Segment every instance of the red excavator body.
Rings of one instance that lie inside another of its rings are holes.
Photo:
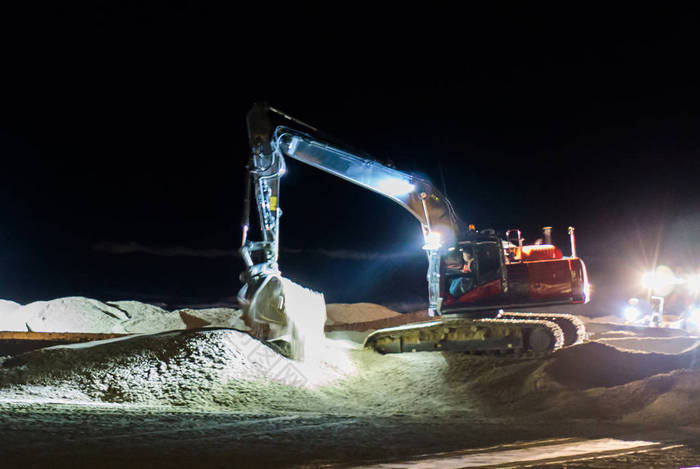
[[[554,244],[516,245],[490,234],[472,232],[448,251],[441,259],[441,296],[440,312],[444,314],[464,312],[492,312],[496,310],[564,304],[586,303],[590,294],[585,264],[576,256],[565,257]]]

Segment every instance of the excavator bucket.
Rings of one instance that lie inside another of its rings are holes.
[[[267,342],[289,358],[303,360],[319,355],[320,349],[325,338],[324,329],[326,318],[326,308],[323,294],[310,290],[279,275],[267,275],[245,284],[238,296],[243,310],[243,319],[251,329],[251,335]]]

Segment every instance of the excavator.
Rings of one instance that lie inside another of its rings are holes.
[[[244,319],[255,336],[277,345],[291,358],[302,359],[316,352],[309,346],[322,338],[325,319],[325,302],[322,294],[305,288],[282,276],[279,266],[280,182],[286,170],[285,158],[291,158],[391,199],[417,219],[421,227],[428,264],[427,276],[429,308],[424,321],[376,330],[367,336],[364,346],[382,353],[429,351],[448,351],[507,355],[541,355],[584,340],[585,332],[582,322],[572,315],[555,313],[506,312],[547,306],[586,303],[589,299],[589,287],[585,264],[576,254],[574,229],[570,226],[571,256],[566,256],[551,242],[551,227],[544,228],[544,237],[535,244],[526,245],[520,231],[512,228],[501,239],[493,229],[477,230],[459,219],[450,201],[425,178],[404,172],[336,142],[314,127],[262,102],[257,102],[247,114],[247,128],[251,153],[248,163],[242,225],[241,255],[246,266],[241,275],[243,286],[237,295]],[[256,205],[262,240],[249,240],[251,204]]]

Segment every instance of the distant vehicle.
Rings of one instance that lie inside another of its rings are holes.
[[[623,310],[622,314],[627,324],[655,327],[666,327],[682,329],[692,334],[700,334],[700,273],[687,276],[674,273],[669,267],[661,265],[642,276],[642,286],[646,292],[647,299],[644,303],[637,298],[630,298]]]

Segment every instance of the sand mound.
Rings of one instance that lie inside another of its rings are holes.
[[[188,329],[210,326],[234,328],[240,330],[248,330],[241,318],[241,311],[228,308],[220,308],[191,309],[189,308],[177,310],[172,313],[178,315]]]
[[[69,297],[45,301],[38,301],[22,306],[9,301],[10,307],[0,302],[0,330],[11,331],[57,332],[122,333],[153,333],[171,330],[194,328],[209,326],[234,328],[243,330],[247,329],[240,317],[240,311],[228,308],[214,308],[198,310],[186,309],[171,312],[155,306],[135,301],[114,301],[104,303],[93,299],[81,297]]]
[[[125,333],[156,333],[170,330],[198,328],[207,326],[235,328],[241,330],[248,330],[241,318],[241,311],[231,308],[185,309],[169,311],[156,306],[135,301],[109,301],[104,303],[94,299],[79,297],[68,297],[45,301],[39,301],[23,306],[7,300],[0,300],[0,330],[11,331],[60,332]],[[327,305],[327,324],[332,325],[365,322],[398,316],[401,314],[380,305],[369,303]]]
[[[0,329],[12,331],[27,331],[24,315],[18,312],[21,305],[12,301],[6,300],[0,300]]]
[[[0,299],[0,314],[4,314],[9,313],[14,310],[20,307],[21,305],[13,301]]]
[[[680,354],[640,353],[623,351],[604,344],[589,342],[562,350],[545,360],[493,359],[446,354],[449,364],[448,379],[459,382],[464,397],[477,404],[482,413],[512,417],[516,416],[547,419],[585,418],[616,419],[636,423],[674,424],[679,421],[688,424],[700,424],[700,412],[694,403],[700,392],[700,347],[696,346]]]
[[[597,342],[611,346],[621,350],[651,352],[676,354],[681,353],[695,346],[700,343],[700,339],[696,337],[653,337],[649,338],[639,337],[623,337],[604,338],[596,340]]]
[[[11,399],[65,401],[88,401],[199,408],[224,408],[231,411],[268,412],[277,410],[322,412],[349,415],[432,415],[472,412],[461,391],[464,383],[445,388],[446,363],[441,354],[417,354],[397,356],[384,356],[364,350],[353,350],[342,343],[329,341],[322,360],[305,362],[290,361],[245,333],[221,328],[173,332],[116,339],[89,344],[54,347],[6,359],[0,368],[0,400]]]
[[[5,395],[57,399],[81,396],[89,400],[160,405],[186,405],[196,407],[225,406],[229,408],[251,411],[283,405],[294,395],[294,402],[309,403],[308,397],[299,399],[305,388],[321,381],[334,378],[333,370],[326,370],[325,376],[308,376],[302,364],[288,360],[246,334],[234,330],[208,329],[139,336],[87,344],[54,347],[28,353],[6,360],[0,370],[0,387]]]
[[[696,346],[680,354],[671,354],[636,352],[623,351],[611,346],[595,342],[589,342],[557,351],[546,366],[545,372],[559,383],[571,388],[610,387],[645,378],[657,374],[664,373],[683,368],[692,368],[700,366],[700,347]]]
[[[183,324],[179,317],[162,308],[152,305],[146,304],[136,301],[112,301],[105,304],[108,307],[116,308],[123,313],[127,317],[120,323],[127,332],[142,333],[152,333],[183,328]],[[85,312],[79,310],[79,304],[78,306],[78,314]]]
[[[532,406],[539,406],[546,418],[594,418],[610,420],[619,420],[629,423],[655,425],[696,425],[700,423],[700,409],[696,406],[698,392],[700,394],[700,370],[681,369],[612,387],[597,388],[575,391],[562,391],[545,395],[536,404],[531,398]]]
[[[358,303],[350,304],[336,303],[336,304],[326,304],[327,318],[327,324],[332,325],[365,322],[388,318],[400,315],[401,314],[381,305],[370,303]]]
[[[610,322],[604,322],[590,321],[585,323],[586,331],[590,339],[597,340],[603,338],[626,337],[688,337],[689,333],[680,329],[664,327],[652,327],[640,326]]]
[[[14,312],[23,318],[28,330],[39,332],[89,332],[122,333],[127,332],[121,324],[130,318],[125,312],[115,307],[110,306],[96,300],[79,297],[68,297],[47,301],[37,301],[21,307]]]
[[[96,343],[49,348],[6,359],[0,369],[0,399],[83,401],[224,409],[241,412],[307,411],[346,415],[409,416],[438,417],[442,416],[530,418],[593,418],[670,423],[675,419],[692,425],[700,422],[694,399],[700,391],[699,347],[678,355],[624,352],[603,344],[588,343],[562,350],[548,359],[499,358],[451,353],[423,353],[382,355],[357,348],[349,342],[327,340],[321,360],[305,362],[290,361],[245,333],[227,329],[204,329],[135,336]]]
[[[685,425],[696,424],[700,422],[700,408],[697,404],[700,391],[700,371],[694,370],[679,370],[667,375],[663,375],[630,385],[630,390],[637,396],[643,396],[646,404],[639,409],[624,416],[623,420],[627,422],[657,425],[669,424],[674,425]],[[650,388],[652,392],[643,392]],[[658,385],[655,381],[659,381]],[[656,388],[657,392],[653,392]]]
[[[477,375],[470,390],[481,398],[484,406],[493,412],[512,416],[527,414],[545,419],[588,418],[608,419],[643,424],[700,424],[700,413],[693,403],[700,390],[700,347],[696,346],[680,354],[643,353],[623,351],[604,344],[590,342],[561,350],[546,360],[506,361],[502,366],[490,368],[486,365],[482,371],[471,368]]]
[[[362,349],[348,340],[327,340],[316,361],[291,361],[245,333],[229,329],[198,329],[137,336],[85,344],[50,348],[6,359],[0,368],[0,399],[82,401],[224,409],[243,412],[307,411],[347,415],[397,416],[402,415],[433,417],[448,416],[558,419],[575,418],[617,419],[637,423],[700,423],[700,414],[695,403],[700,390],[700,346],[696,345],[678,354],[625,351],[604,343],[590,342],[560,350],[547,359],[523,359],[468,355],[456,353],[423,353],[382,355]],[[33,304],[34,317],[50,324],[52,311],[101,318],[107,327],[120,327],[129,330],[178,326],[182,329],[217,323],[236,324],[240,317],[226,309],[168,311],[136,302],[99,303],[94,300],[70,298],[53,301],[52,308]],[[331,305],[329,316],[336,321],[396,316],[393,312],[378,305]],[[657,348],[680,348],[696,339],[686,337],[646,338],[627,336],[615,339],[619,345],[649,346],[651,340]]]

